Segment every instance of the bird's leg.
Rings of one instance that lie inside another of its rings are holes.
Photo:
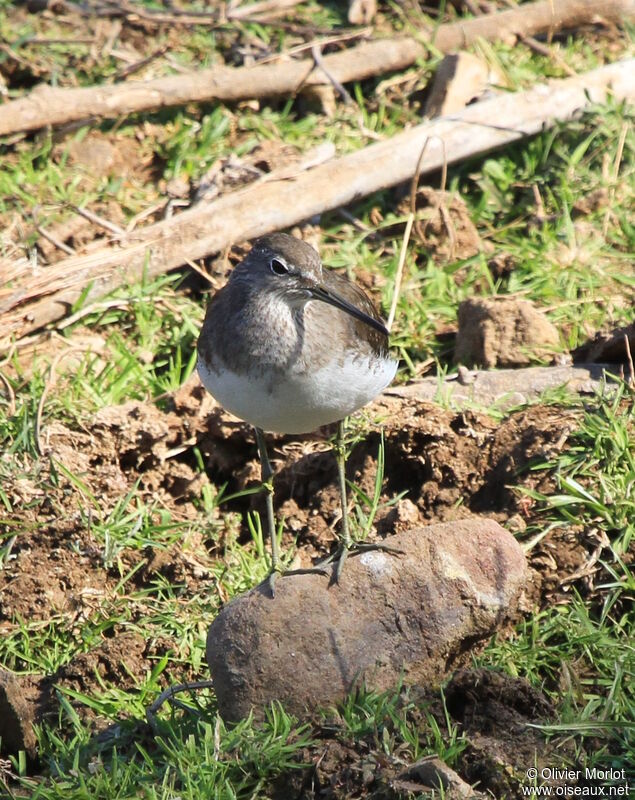
[[[346,462],[346,455],[344,430],[345,422],[342,420],[338,422],[337,434],[335,446],[335,453],[337,462],[341,507],[341,525],[339,559],[336,568],[335,579],[338,583],[342,572],[344,564],[351,546],[351,540],[348,522],[348,511],[345,470]]]
[[[334,576],[335,582],[339,582],[347,556],[351,551],[358,552],[373,550],[381,550],[395,554],[400,554],[404,552],[391,546],[380,543],[352,542],[348,522],[348,511],[345,470],[346,462],[346,449],[344,432],[345,428],[345,421],[343,420],[338,423],[336,442],[334,447],[337,461],[338,475],[340,490],[342,520],[341,521],[340,544],[338,551],[338,558]]]
[[[318,567],[285,571],[282,570],[279,552],[273,501],[273,471],[268,456],[264,431],[256,426],[255,431],[261,467],[261,480],[263,488],[266,493],[267,524],[271,543],[271,569],[268,580],[269,585],[272,596],[275,596],[275,581],[278,575],[291,575],[317,573],[324,575],[328,574],[324,568]]]
[[[280,563],[273,502],[273,470],[269,461],[264,431],[256,426],[255,431],[261,468],[261,480],[263,488],[266,494],[266,505],[268,530],[271,543],[271,572],[269,578],[269,583],[272,595],[274,594],[274,587],[275,579],[280,569]]]

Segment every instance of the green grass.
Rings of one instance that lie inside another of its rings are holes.
[[[434,752],[458,769],[468,743],[459,726],[401,688],[384,694],[360,690],[306,724],[273,705],[263,725],[250,720],[226,727],[218,715],[213,693],[202,693],[187,711],[162,709],[157,734],[145,724],[145,710],[166,685],[206,674],[204,644],[206,628],[224,600],[250,588],[267,574],[267,548],[257,516],[242,521],[227,502],[227,487],[204,484],[193,514],[184,519],[132,482],[113,507],[105,507],[86,476],[40,456],[40,432],[54,420],[81,431],[96,410],[131,400],[161,403],[193,373],[195,345],[207,293],[180,273],[128,285],[89,308],[75,307],[81,318],[59,331],[59,353],[89,332],[101,342],[63,357],[52,371],[50,354],[24,358],[16,350],[2,368],[11,391],[0,384],[0,576],[22,540],[36,530],[48,536],[52,515],[67,522],[74,514],[94,546],[91,563],[104,574],[104,594],[78,617],[53,609],[49,619],[11,619],[0,643],[0,664],[16,673],[52,675],[124,631],[170,646],[153,649],[148,672],[126,689],[98,674],[90,690],[59,689],[59,716],[39,728],[40,763],[36,768],[20,756],[11,760],[9,789],[14,795],[53,800],[83,798],[250,798],[273,796],[275,781],[319,757],[321,740],[328,734],[355,750],[406,763]],[[632,207],[634,137],[632,109],[612,102],[552,130],[449,170],[448,188],[459,193],[490,252],[446,264],[414,239],[392,339],[403,360],[402,379],[433,367],[441,374],[453,370],[451,342],[434,334],[455,327],[458,303],[471,296],[514,295],[531,299],[560,329],[562,351],[577,346],[596,330],[630,322],[635,289]],[[531,551],[555,525],[602,543],[592,584],[570,589],[570,601],[529,614],[512,635],[495,638],[475,663],[526,679],[548,695],[556,711],[543,732],[560,744],[567,737],[589,765],[625,767],[633,757],[633,594],[635,590],[632,559],[635,518],[635,425],[632,393],[624,386],[614,396],[586,399],[579,426],[560,455],[533,466],[535,471],[552,475],[557,488],[552,495],[521,489],[540,511],[520,540]],[[72,207],[117,202],[126,221],[165,198],[164,182],[177,177],[195,184],[220,158],[245,156],[262,141],[292,144],[305,151],[327,139],[346,153],[419,122],[422,102],[391,88],[374,95],[379,80],[350,87],[356,106],[339,105],[333,121],[292,101],[251,106],[176,109],[100,124],[103,135],[133,140],[151,168],[128,180],[120,174],[97,176],[70,166],[68,141],[83,142],[90,128],[79,129],[60,142],[48,133],[0,144],[0,219],[5,230],[18,217],[20,246],[35,246],[34,218],[46,228],[73,217]],[[368,228],[362,232],[334,212],[322,216],[324,262],[333,268],[376,276],[384,309],[390,304],[404,221],[394,192],[385,190],[348,209]],[[58,19],[12,14],[13,4],[0,0],[0,36],[17,55],[30,55],[46,81],[86,85],[112,78],[123,64],[111,55],[91,62],[81,46],[34,49],[22,41],[29,36],[69,36]],[[299,43],[286,28],[248,24],[184,31],[172,56],[183,65],[209,66],[232,54],[232,45],[248,35],[273,51]],[[479,51],[514,90],[562,73],[562,65],[518,45],[482,44]],[[176,548],[203,567],[196,587],[158,573],[139,580],[150,553]],[[617,56],[608,41],[570,37],[557,44],[562,59],[581,72]],[[354,532],[363,538],[382,502],[383,460],[379,452],[376,485],[368,493],[352,485]],[[307,4],[300,20],[334,28],[345,24],[344,6]],[[384,9],[386,24],[396,31],[413,27],[400,6]],[[587,215],[575,209],[596,189],[606,189],[608,201]],[[489,262],[494,253],[508,256],[514,269],[497,278]],[[146,37],[149,51],[170,41],[168,31]],[[24,503],[15,492],[19,485],[35,486],[40,492]],[[437,58],[419,68],[419,85],[431,77]],[[351,444],[366,431],[364,422],[350,429]],[[173,72],[173,64],[158,60],[157,75]],[[87,556],[79,539],[72,544],[77,559]],[[197,471],[204,472],[203,455],[192,451]],[[548,403],[566,404],[563,393],[551,393]],[[0,68],[11,63],[11,54],[0,50]],[[89,720],[88,710],[101,722],[98,734]],[[627,133],[621,159],[617,159],[623,130]]]
[[[547,470],[555,475],[560,492],[549,496],[523,488],[522,492],[540,503],[544,512],[525,533],[528,549],[535,547],[545,534],[555,526],[580,530],[579,541],[588,536],[601,547],[596,563],[590,563],[592,582],[585,598],[573,588],[570,603],[546,609],[526,620],[511,640],[495,641],[478,662],[505,669],[512,675],[525,677],[550,695],[559,709],[560,720],[544,730],[571,735],[581,748],[587,740],[593,740],[589,766],[629,768],[635,748],[635,646],[635,616],[632,611],[635,592],[632,555],[635,518],[635,403],[632,391],[623,386],[613,387],[612,397],[599,396],[586,408],[578,429],[571,434],[571,445],[553,461],[534,465],[536,471]]]
[[[375,692],[363,688],[353,692],[343,701],[335,712],[324,712],[326,728],[334,726],[341,738],[352,743],[363,741],[372,742],[372,746],[389,758],[397,753],[414,761],[435,752],[448,766],[454,767],[467,744],[466,739],[448,713],[442,691],[439,693],[443,710],[443,719],[432,713],[431,704],[413,699],[407,690],[400,686],[388,692]]]
[[[263,726],[255,726],[250,718],[229,729],[216,717],[215,722],[187,719],[184,725],[168,727],[159,736],[151,737],[140,729],[144,700],[149,699],[143,692],[131,703],[131,697],[117,697],[117,705],[125,702],[133,717],[104,739],[103,747],[95,749],[89,746],[87,732],[69,703],[62,700],[60,728],[66,728],[68,734],[62,738],[52,728],[44,742],[45,750],[55,754],[51,764],[53,776],[47,786],[26,780],[32,799],[45,800],[63,796],[78,800],[82,798],[131,798],[140,796],[165,800],[184,798],[216,797],[229,800],[256,797],[283,771],[302,767],[297,757],[309,741],[307,727],[300,725],[279,707],[272,707]],[[80,774],[79,781],[70,777],[72,770]]]
[[[604,532],[607,549],[617,559],[631,551],[635,532],[635,455],[633,451],[633,441],[635,433],[635,409],[627,387],[613,388],[613,397],[600,396],[596,406],[586,410],[579,430],[572,434],[570,448],[555,461],[536,465],[535,469],[556,470],[560,494],[547,496],[535,491],[527,491],[528,495],[546,505],[548,522],[564,521],[574,525],[586,517],[592,520],[596,529]]]
[[[590,610],[587,603],[576,594],[570,604],[541,612],[519,627],[514,639],[504,642],[495,642],[477,662],[528,678],[533,685],[542,689],[552,698],[558,710],[558,721],[537,726],[546,733],[574,740],[576,759],[566,759],[571,766],[581,763],[590,767],[630,769],[635,745],[635,697],[632,687],[635,674],[635,651],[632,644],[635,631],[633,616],[623,605],[632,603],[633,579],[620,576],[599,611]]]
[[[16,671],[52,674],[80,652],[90,652],[109,631],[138,630],[145,638],[169,637],[177,644],[175,650],[161,659],[131,693],[102,682],[100,690],[85,694],[65,690],[60,696],[60,721],[40,730],[40,747],[48,778],[42,783],[28,777],[28,769],[15,761],[13,771],[25,773],[22,783],[37,798],[134,796],[142,787],[147,797],[173,798],[214,791],[220,797],[251,797],[267,793],[275,777],[302,766],[303,753],[321,729],[303,726],[275,707],[263,728],[249,720],[227,731],[217,714],[213,697],[201,696],[196,714],[162,713],[159,738],[144,729],[144,710],[160,690],[159,677],[175,683],[185,668],[204,675],[204,621],[212,618],[219,604],[204,592],[180,603],[181,587],[159,578],[140,590],[134,587],[134,570],[127,572],[117,558],[120,549],[167,548],[183,531],[170,520],[158,525],[152,507],[139,505],[130,494],[105,519],[91,522],[95,538],[103,543],[103,563],[119,570],[121,578],[93,615],[82,623],[80,638],[62,614],[44,624],[21,621],[11,635],[3,638],[3,664]],[[572,603],[541,611],[520,624],[513,637],[494,641],[476,663],[525,677],[552,698],[558,717],[544,728],[546,735],[571,737],[588,766],[627,766],[633,751],[633,674],[635,667],[633,616],[629,609],[635,587],[635,579],[622,558],[631,548],[635,484],[632,452],[634,415],[632,398],[624,388],[611,398],[599,397],[588,404],[568,447],[556,460],[535,465],[533,469],[552,472],[560,483],[561,494],[532,496],[544,507],[544,520],[524,535],[528,541],[554,524],[602,528],[609,540],[600,562],[606,568],[593,603],[573,593]],[[353,746],[362,741],[388,756],[395,754],[412,761],[429,753],[437,753],[450,765],[456,765],[467,741],[447,715],[445,723],[397,691],[385,693],[357,692],[337,708],[337,737]],[[246,589],[266,575],[263,539],[256,525],[254,547],[246,548],[230,538],[223,562],[216,562],[213,571],[230,596]],[[76,705],[87,707],[116,727],[107,736],[95,738],[74,709]],[[358,509],[363,527],[365,508],[373,508],[377,498],[360,496]],[[594,745],[589,754],[583,750],[589,740]],[[604,500],[589,500],[595,490]],[[98,502],[87,494],[89,506]],[[353,441],[361,433],[352,429]]]

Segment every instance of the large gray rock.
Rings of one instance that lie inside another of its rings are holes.
[[[226,720],[238,720],[253,709],[257,712],[272,701],[280,699],[288,710],[300,715],[308,708],[334,704],[362,679],[368,687],[383,691],[395,685],[402,675],[408,683],[435,684],[445,675],[457,657],[477,641],[490,636],[516,606],[528,573],[523,552],[511,534],[490,519],[470,519],[418,528],[390,537],[389,544],[403,551],[401,556],[373,550],[348,559],[339,585],[318,574],[288,576],[277,580],[275,598],[264,583],[226,605],[210,627],[207,642],[207,658],[214,681],[220,712]]]

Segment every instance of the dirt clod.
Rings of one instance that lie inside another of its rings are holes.
[[[84,653],[78,654],[73,661],[60,669],[56,676],[56,683],[65,688],[69,688],[82,692],[87,692],[87,684],[98,690],[101,681],[120,686],[132,680],[139,681],[148,667],[148,662],[145,657],[146,643],[143,637],[132,632],[116,630],[116,634],[104,639],[98,646]]]
[[[458,314],[458,330],[455,349],[455,360],[468,366],[478,365],[486,368],[524,366],[536,360],[551,358],[559,343],[558,331],[542,312],[527,300],[504,297],[491,298],[472,298],[460,303]]]
[[[35,681],[28,677],[18,677],[4,670],[0,670],[0,751],[4,754],[16,754],[21,750],[25,751],[30,758],[35,758],[37,741],[33,727],[34,722],[39,722],[38,695]]]
[[[604,362],[622,364],[626,365],[629,360],[635,359],[635,322],[629,325],[606,332],[598,332],[593,338],[577,347],[572,353],[574,362],[584,361],[589,362]]]
[[[446,705],[449,713],[461,726],[468,738],[469,745],[462,758],[464,780],[495,797],[516,796],[515,792],[526,777],[527,765],[548,765],[554,752],[539,729],[527,723],[538,724],[551,718],[553,711],[547,698],[523,679],[514,678],[488,669],[463,669],[456,673],[445,690]]]
[[[425,248],[426,253],[430,253],[440,263],[468,258],[478,253],[482,248],[482,242],[464,201],[459,194],[437,190],[423,186],[417,192],[415,205],[417,217],[415,225],[415,234]],[[410,198],[399,205],[399,213],[408,214],[410,210]]]

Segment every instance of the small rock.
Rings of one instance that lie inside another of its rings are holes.
[[[370,689],[381,691],[395,686],[400,679],[424,685],[439,682],[454,662],[478,640],[487,638],[516,607],[527,576],[525,556],[512,535],[490,519],[468,519],[410,530],[390,537],[388,544],[403,551],[401,556],[374,550],[349,559],[339,584],[334,584],[331,576],[313,574],[279,578],[273,599],[266,581],[224,607],[209,629],[206,654],[215,685],[220,713],[227,720],[238,720],[253,710],[258,713],[271,702],[279,699],[290,712],[300,715],[308,708],[331,705],[343,699],[352,688],[362,682]]]
[[[455,349],[455,361],[469,365],[478,365],[490,369],[496,367],[524,366],[536,360],[551,358],[559,343],[558,331],[545,315],[526,300],[506,297],[472,298],[460,303],[458,314],[458,330]]]
[[[425,116],[429,118],[453,114],[463,109],[467,104],[481,96],[485,91],[488,85],[490,70],[486,62],[469,52],[460,52],[453,54],[449,54],[444,57],[437,68],[430,93],[425,108]]]
[[[189,180],[179,176],[166,181],[166,192],[170,197],[180,199],[187,199],[190,195],[191,188]]]
[[[523,533],[527,530],[527,525],[525,521],[521,515],[517,513],[513,515],[508,519],[506,524],[507,530],[515,534],[519,533]]]
[[[440,796],[452,800],[470,800],[474,798],[485,798],[484,794],[476,791],[453,770],[437,757],[424,757],[399,773],[391,783],[391,789],[401,793],[407,793],[409,797],[414,793],[419,793],[424,789],[431,789],[441,792]]]
[[[421,515],[419,509],[409,498],[405,498],[398,501],[386,514],[382,519],[376,521],[377,529],[383,534],[394,533],[409,529],[421,522]]]
[[[377,12],[377,0],[349,0],[348,20],[351,25],[369,25],[375,17]]]

